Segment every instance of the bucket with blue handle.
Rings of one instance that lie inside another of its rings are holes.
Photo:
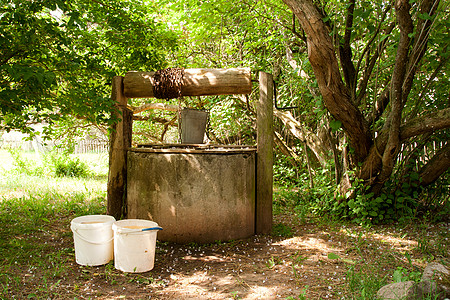
[[[114,264],[115,268],[124,272],[137,273],[150,271],[154,266],[156,242],[157,238],[157,232],[162,229],[156,222],[138,219],[127,219],[114,222],[112,226],[114,234]]]

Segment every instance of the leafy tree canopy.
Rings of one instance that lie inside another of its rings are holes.
[[[0,0],[0,113],[1,127],[6,130],[17,129],[31,133],[31,124],[44,122],[49,125],[60,119],[77,117],[95,124],[103,124],[111,122],[110,80],[115,75],[121,75],[130,70],[158,69],[165,66],[165,56],[168,51],[176,47],[176,36],[163,24],[155,20],[152,5],[141,1],[127,1],[111,0],[99,1],[77,0],[73,1],[55,0],[34,1],[10,0]],[[51,130],[51,126],[47,126],[47,130]]]

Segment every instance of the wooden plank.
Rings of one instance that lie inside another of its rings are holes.
[[[183,79],[182,96],[200,96],[215,95],[238,94],[250,94],[252,88],[250,68],[233,68],[231,69],[185,69],[185,73]],[[133,71],[127,73],[124,78],[124,95],[129,98],[149,98],[153,97],[153,82],[152,77],[155,72],[141,72]]]
[[[253,148],[245,149],[232,149],[228,148],[220,149],[171,149],[160,148],[158,149],[140,148],[132,148],[129,150],[133,152],[148,153],[169,153],[192,154],[231,154],[248,153],[252,153],[256,151],[257,150]]]
[[[255,228],[256,234],[270,234],[272,229],[272,217],[273,185],[273,142],[274,138],[273,133],[273,78],[271,74],[263,72],[259,72],[259,83],[260,97],[257,106],[257,152],[256,175],[256,221]]]
[[[132,118],[133,114],[127,107],[127,99],[123,94],[123,76],[114,76],[112,84],[112,93],[111,98],[116,101],[116,105],[117,111],[115,112],[121,119],[118,123],[114,124],[111,129],[109,156],[109,170],[107,188],[107,214],[113,216],[117,219],[124,217],[126,205],[126,193],[127,167],[127,150],[131,147],[132,135]]]
[[[255,149],[256,147],[252,145],[239,145],[217,144],[187,144],[165,143],[157,143],[159,144],[151,143],[142,143],[137,145],[138,148],[143,148],[141,147],[148,148],[156,149],[165,148],[178,148],[185,149],[189,148],[204,149],[220,149],[224,148],[243,149]]]

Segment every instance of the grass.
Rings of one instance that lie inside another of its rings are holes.
[[[23,160],[31,167],[31,172],[21,172],[16,168],[8,151],[0,150],[0,269],[0,299],[11,299],[13,294],[17,299],[45,299],[49,298],[74,299],[83,293],[89,280],[101,278],[108,283],[104,286],[121,286],[126,283],[138,286],[148,285],[154,281],[153,286],[157,286],[157,278],[139,275],[127,275],[115,271],[112,262],[101,268],[80,267],[74,264],[74,252],[70,229],[70,221],[79,215],[105,214],[107,155],[89,154],[77,156],[89,166],[91,176],[80,178],[35,175],[32,166],[43,166],[41,158],[31,153],[21,153]],[[301,289],[301,294],[286,299],[322,299],[310,295],[318,295],[317,286],[332,287],[336,299],[373,300],[379,288],[399,277],[411,279],[419,278],[417,265],[424,265],[430,261],[448,262],[448,230],[430,237],[426,224],[411,224],[409,228],[396,226],[366,228],[342,223],[338,224],[331,220],[312,218],[307,204],[300,201],[297,192],[281,191],[276,197],[274,205],[275,218],[287,214],[297,221],[292,223],[276,220],[273,227],[273,238],[279,240],[310,236],[312,244],[304,245],[288,255],[279,252],[267,254],[261,272],[280,272],[284,268]],[[200,251],[204,249],[218,247],[234,249],[226,252],[238,254],[239,261],[248,255],[240,256],[241,240],[204,245],[192,244],[183,247],[190,251]],[[325,247],[332,238],[340,238],[339,250],[323,248],[320,253],[329,253],[328,257],[319,255],[311,256],[303,247]],[[306,272],[306,267],[315,265],[324,276],[319,281],[304,283],[314,275]],[[344,270],[340,277],[333,276],[331,269],[338,270]],[[239,298],[241,293],[231,289],[231,297]],[[339,258],[330,259],[330,251],[339,253]],[[160,248],[169,249],[173,245],[159,244]],[[323,274],[325,266],[331,275]],[[305,231],[301,234],[296,233],[299,228]],[[164,283],[157,288],[164,289]],[[160,250],[161,257],[166,252]],[[317,256],[317,262],[311,260]],[[252,255],[262,255],[256,252]]]
[[[449,266],[449,247],[448,240],[450,236],[448,230],[440,231],[434,233],[427,232],[436,225],[421,222],[406,224],[392,224],[388,226],[379,226],[363,227],[343,221],[337,222],[331,218],[314,216],[311,209],[298,195],[298,191],[280,189],[275,191],[274,208],[274,214],[282,216],[288,214],[294,214],[294,220],[299,220],[298,224],[302,225],[315,223],[315,231],[325,230],[344,237],[345,255],[350,254],[358,259],[350,259],[342,258],[332,253],[328,253],[328,258],[341,263],[347,269],[344,277],[344,286],[329,278],[323,279],[324,283],[334,289],[334,285],[339,286],[334,294],[339,299],[366,300],[376,299],[376,295],[379,289],[389,283],[409,280],[420,281],[422,274],[421,270],[428,262],[435,261]],[[289,238],[293,236],[291,228],[283,223],[275,223],[273,227],[273,235]],[[298,267],[301,263],[292,262],[293,275],[297,278],[301,274]],[[278,264],[273,258],[266,263],[267,268],[272,268]],[[292,297],[291,299],[311,299],[302,294],[296,298]],[[422,300],[436,299],[430,295]],[[377,253],[374,249],[384,249]]]
[[[88,193],[88,197],[103,196],[106,192],[106,179],[108,167],[107,154],[89,154],[71,155],[68,157],[77,158],[85,162],[89,170],[89,176],[80,178],[74,177],[55,177],[51,172],[47,157],[35,155],[33,152],[20,152],[18,160],[22,161],[19,167],[12,156],[7,150],[1,149],[0,152],[0,184],[0,199],[9,197],[41,195],[47,198],[45,195],[52,197],[51,194],[55,194],[73,197],[81,193],[82,197]]]
[[[28,295],[32,297],[35,292],[38,298],[53,297],[51,285],[59,284],[54,278],[63,278],[69,271],[67,261],[73,254],[73,245],[61,247],[60,242],[63,237],[67,237],[67,231],[61,229],[69,226],[69,220],[74,217],[87,214],[100,214],[105,213],[104,198],[93,198],[91,193],[62,194],[54,193],[44,193],[40,195],[3,199],[0,203],[0,251],[2,255],[0,262],[0,299],[7,299],[10,292],[20,290],[21,284],[24,279],[18,269],[27,266],[27,278],[41,280],[37,290]],[[35,273],[39,274],[39,278],[35,278]]]
[[[70,219],[79,216],[89,214],[104,214],[106,210],[105,203],[106,187],[105,180],[94,177],[86,178],[40,176],[33,175],[33,172],[20,172],[14,162],[8,151],[0,150],[0,159],[2,166],[0,173],[0,253],[2,253],[0,260],[0,299],[9,299],[9,295],[15,294],[23,288],[24,281],[38,280],[39,284],[35,285],[35,290],[26,292],[28,298],[52,298],[58,296],[55,292],[57,286],[62,284],[63,277],[70,272],[68,261],[73,255],[73,246],[60,247],[61,239],[69,234],[65,228],[69,226]],[[21,159],[26,162],[28,167],[41,168],[42,164],[41,158],[31,153],[21,153]],[[100,154],[84,155],[84,161],[89,156],[93,166],[99,169],[105,163]],[[23,265],[27,267],[25,279],[22,274]]]
[[[375,296],[378,290],[386,284],[387,284],[387,278],[384,276],[378,276],[376,271],[373,266],[365,266],[370,269],[368,273],[368,271],[356,270],[354,266],[351,266],[348,271],[346,276],[347,290],[347,298],[356,300],[359,299],[363,300],[366,299],[374,299]]]

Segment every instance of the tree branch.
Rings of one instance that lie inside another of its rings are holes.
[[[406,103],[407,97],[412,87],[414,78],[417,71],[420,65],[419,62],[424,55],[427,48],[427,45],[432,23],[430,20],[423,20],[422,18],[418,18],[419,20],[418,25],[416,30],[421,32],[415,37],[414,44],[408,62],[407,73],[405,77],[402,89],[403,89],[403,103]],[[421,0],[420,11],[423,14],[427,14],[430,16],[434,15],[439,4],[439,0],[426,0],[422,1]]]
[[[158,109],[170,111],[178,111],[179,107],[180,106],[161,103],[148,103],[138,107],[127,107],[134,113],[132,114],[137,114],[144,111],[154,109]]]
[[[377,97],[377,98],[374,104],[372,112],[369,116],[368,118],[368,122],[371,126],[380,118],[388,104],[390,99],[390,91],[389,86],[386,86],[381,95]]]
[[[355,0],[350,0],[347,9],[344,39],[343,40],[339,47],[339,57],[340,59],[345,81],[350,92],[351,97],[351,101],[354,102],[355,98],[356,78],[356,70],[353,64],[352,59],[352,53],[350,45],[353,23],[353,16],[355,5]]]
[[[133,121],[146,121],[150,120],[153,122],[155,122],[163,124],[167,124],[171,122],[171,120],[168,120],[164,118],[149,116],[143,116],[133,115]]]
[[[333,43],[328,30],[322,19],[322,17],[312,0],[283,0],[295,14],[307,36],[308,54],[310,62],[315,74],[318,83],[319,89],[323,97],[325,106],[334,118],[342,122],[342,126],[349,138],[350,145],[354,150],[354,154],[355,162],[362,162],[367,155],[372,144],[372,138],[368,124],[359,110],[353,103],[348,89],[343,82],[341,77]]]
[[[293,167],[298,168],[300,167],[300,159],[293,149],[292,149],[286,144],[281,135],[281,134],[276,131],[274,131],[274,140],[275,144],[279,147],[280,151],[286,156]]]
[[[391,10],[392,6],[389,4],[383,12],[381,19],[375,32],[373,36],[366,45],[359,59],[357,64],[356,71],[359,72],[360,66],[362,61],[365,56],[365,54],[369,52],[369,48],[370,49],[372,44],[380,32],[381,31],[381,27],[386,17],[388,12]],[[390,33],[395,26],[394,22],[385,30],[385,34],[390,34]],[[381,44],[385,44],[385,39],[384,39],[379,43],[378,48],[379,49]],[[382,52],[379,50],[378,53]]]
[[[413,31],[413,25],[410,13],[411,6],[408,0],[397,0],[395,4],[396,14],[400,29],[400,39],[398,45],[392,77],[392,84],[390,101],[391,103],[391,110],[388,119],[385,124],[384,127],[388,133],[387,143],[382,154],[382,165],[380,173],[377,177],[376,183],[372,186],[374,194],[378,195],[386,180],[391,176],[397,155],[400,149],[400,129],[402,113],[404,105],[403,100],[405,96],[403,93],[403,84],[406,74],[406,67],[408,60],[408,56],[410,45],[410,35]]]
[[[442,110],[436,111],[423,116],[418,117],[411,120],[400,128],[400,138],[402,141],[415,136],[442,129],[450,128],[450,107]]]
[[[419,113],[418,112],[421,107],[419,103],[423,98],[425,93],[430,90],[430,87],[441,70],[448,62],[450,58],[450,56],[448,56],[443,58],[440,62],[438,66],[434,71],[432,75],[428,78],[427,82],[423,87],[420,93],[419,97],[416,98],[414,102],[413,108],[409,114],[409,116],[415,116]]]
[[[22,52],[25,52],[21,50],[17,50],[9,54],[4,56],[0,61],[0,66],[5,64],[8,63],[9,60],[18,54]]]
[[[444,147],[439,150],[427,163],[427,164],[423,166],[419,172],[419,175],[421,179],[420,186],[426,186],[432,183],[437,180],[440,176],[450,168],[450,143],[447,143]]]
[[[306,142],[307,146],[311,149],[317,158],[319,162],[323,165],[327,165],[328,153],[327,149],[320,140],[315,133],[307,131],[292,115],[290,112],[283,112],[278,110],[274,110],[274,115],[279,118],[292,135],[301,140]]]
[[[433,132],[439,130],[450,128],[450,108],[449,108],[438,111],[432,112],[426,115],[418,117],[408,122],[400,127],[400,133],[399,137],[402,142],[408,139],[419,135]],[[370,151],[359,172],[359,176],[358,177],[364,180],[368,180],[368,184],[370,185],[376,177],[381,168],[382,161],[381,160],[381,155],[385,150],[388,139],[388,130],[381,131],[376,139],[375,144],[371,147]]]
[[[378,45],[374,54],[369,60],[369,62],[366,67],[364,71],[363,75],[358,85],[358,94],[356,97],[355,103],[359,106],[366,93],[368,82],[371,76],[376,63],[380,55],[385,48],[387,43],[387,39],[383,39]],[[390,34],[395,26],[393,23],[385,30],[385,34]],[[357,68],[357,72],[359,72],[361,62],[364,55],[364,53],[358,62]],[[370,44],[367,44],[365,51],[369,48]]]

